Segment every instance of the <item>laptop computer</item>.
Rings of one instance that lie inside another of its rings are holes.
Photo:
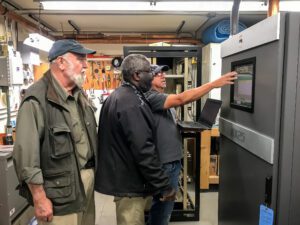
[[[213,125],[214,124],[218,113],[222,103],[222,101],[208,98],[206,101],[201,113],[199,120],[197,122],[191,121],[178,121],[177,124],[178,125],[180,129],[197,130],[202,130],[211,129]]]

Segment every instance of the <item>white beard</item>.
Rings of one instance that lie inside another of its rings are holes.
[[[77,74],[72,76],[73,79],[72,79],[76,85],[80,88],[82,88],[83,85],[86,78],[85,72],[83,70],[81,74]]]
[[[77,74],[74,74],[73,70],[74,66],[71,62],[67,62],[69,63],[69,67],[66,72],[66,73],[70,80],[74,82],[74,83],[77,87],[82,88],[83,85],[86,78],[85,69],[82,69],[81,73]]]

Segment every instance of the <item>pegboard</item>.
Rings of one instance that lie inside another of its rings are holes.
[[[88,58],[88,67],[86,73],[86,79],[83,86],[83,89],[88,90],[92,89],[95,90],[99,90],[108,91],[114,89],[116,89],[121,83],[121,76],[119,71],[112,66],[111,62],[111,58],[106,59],[100,58],[102,59],[97,59],[89,60]]]

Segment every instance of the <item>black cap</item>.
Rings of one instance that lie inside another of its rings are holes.
[[[151,67],[151,71],[153,74],[154,75],[158,73],[163,71],[167,71],[169,70],[169,66],[165,65],[153,65],[152,63]]]
[[[94,54],[97,52],[95,51],[90,49],[84,48],[81,44],[76,41],[72,39],[62,39],[64,40],[59,40],[55,42],[49,52],[48,59],[50,62],[55,59],[59,56],[63,55],[68,52],[85,55],[88,54]]]

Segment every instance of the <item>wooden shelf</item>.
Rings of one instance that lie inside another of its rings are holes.
[[[209,171],[210,166],[210,162],[211,144],[211,137],[217,137],[221,134],[219,134],[219,129],[217,128],[213,128],[212,130],[208,130],[201,132],[201,152],[200,173],[200,188],[201,190],[205,190],[209,189],[209,185],[212,184],[219,184],[219,176],[215,175],[210,175],[210,169]]]
[[[215,175],[210,175],[209,178],[209,184],[219,184],[219,176]]]
[[[211,137],[219,137],[220,135],[219,129],[217,128],[212,128],[211,133]]]

